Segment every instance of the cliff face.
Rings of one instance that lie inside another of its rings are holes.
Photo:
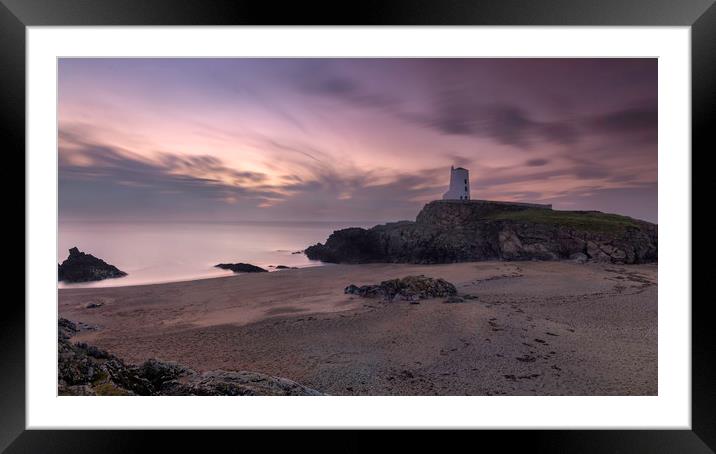
[[[521,205],[482,201],[435,201],[426,205],[418,215],[415,222],[405,221],[376,226],[369,229],[352,228],[335,231],[324,244],[317,244],[306,249],[306,255],[311,259],[335,263],[399,262],[412,263],[442,263],[489,260],[551,260],[566,259],[577,254],[583,254],[589,259],[602,262],[621,263],[641,263],[657,261],[657,225],[622,216],[597,212],[558,211]]]

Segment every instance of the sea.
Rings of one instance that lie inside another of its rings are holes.
[[[376,224],[369,222],[261,222],[209,223],[193,222],[141,223],[74,222],[67,221],[58,223],[58,264],[66,259],[70,248],[76,246],[82,251],[98,257],[128,273],[125,277],[86,283],[58,283],[58,288],[112,287],[173,282],[232,275],[231,271],[214,268],[217,263],[250,263],[274,272],[276,266],[300,267],[323,266],[322,262],[309,260],[302,252],[307,246],[320,242],[324,242],[333,231],[348,227],[369,227]]]

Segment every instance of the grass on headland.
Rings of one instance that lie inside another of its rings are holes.
[[[514,211],[494,212],[487,216],[488,219],[499,220],[507,220],[545,224],[559,225],[577,230],[581,230],[604,233],[618,234],[624,232],[628,227],[639,228],[639,224],[632,218],[614,214],[604,213],[593,211],[564,211],[544,209],[524,209],[526,210]]]

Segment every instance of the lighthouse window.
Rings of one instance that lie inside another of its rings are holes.
[[[464,182],[466,186],[468,182],[466,178],[464,181]]]
[[[466,185],[465,187],[465,191],[468,191],[468,187]]]

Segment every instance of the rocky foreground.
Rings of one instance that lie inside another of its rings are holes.
[[[126,272],[120,270],[116,267],[92,255],[80,251],[77,247],[70,248],[68,258],[58,265],[58,280],[73,283],[95,281],[111,278],[117,278],[127,276]]]
[[[200,374],[176,363],[162,362],[152,359],[146,361],[138,366],[127,365],[119,358],[93,346],[82,343],[73,343],[69,340],[78,330],[77,324],[60,317],[58,336],[58,367],[59,379],[58,394],[66,395],[233,395],[322,395],[318,392],[290,380],[273,377],[255,372],[214,370]]]
[[[415,221],[404,221],[375,226],[369,229],[349,228],[336,231],[324,242],[308,247],[305,252],[309,259],[333,263],[448,263],[493,260],[550,260],[569,259],[620,264],[631,264],[655,262],[658,256],[657,225],[623,216],[592,211],[560,211],[506,203],[473,200],[469,201],[435,201],[427,204],[418,215]]]

